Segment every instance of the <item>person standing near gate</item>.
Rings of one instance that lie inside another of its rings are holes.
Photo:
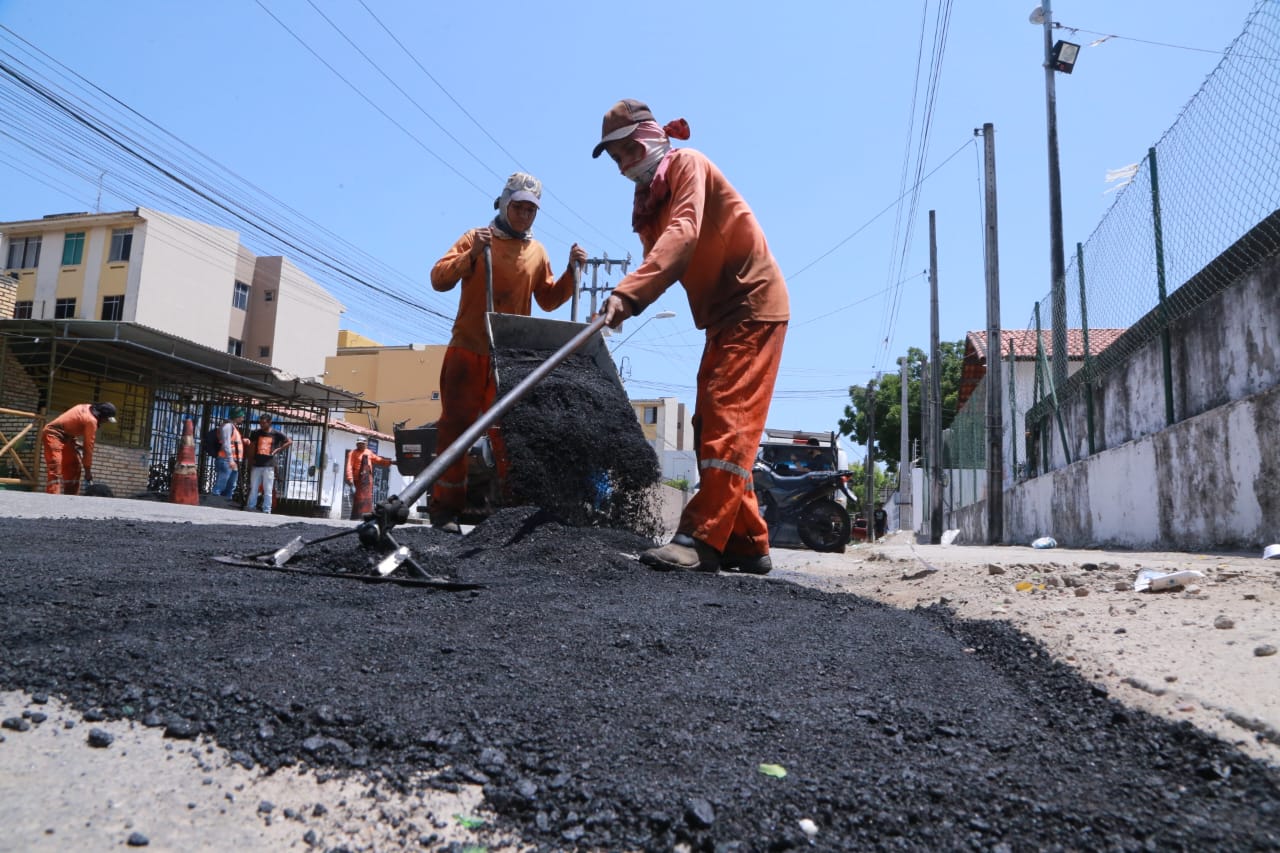
[[[78,494],[80,490],[80,477],[82,464],[86,480],[92,480],[91,472],[97,429],[102,422],[116,422],[117,409],[112,402],[75,405],[42,427],[40,434],[46,468],[47,481],[46,490],[48,494]],[[83,441],[83,450],[77,444],[77,437]]]
[[[275,475],[276,456],[292,444],[292,440],[283,433],[273,428],[271,415],[264,413],[259,417],[259,428],[254,430],[249,437],[247,458],[252,458],[247,507],[252,508],[256,502],[259,490],[262,489],[262,513],[271,514]]]
[[[243,439],[240,429],[244,424],[245,412],[240,408],[233,408],[230,412],[228,418],[219,429],[219,451],[215,461],[216,478],[212,493],[230,500],[234,494],[238,480],[239,467],[244,458]]]
[[[387,468],[392,465],[392,460],[382,457],[367,448],[367,438],[361,436],[356,439],[356,448],[349,455],[347,460],[345,482],[353,488],[351,520],[361,520],[365,515],[373,512],[373,501],[374,491],[373,466]]]

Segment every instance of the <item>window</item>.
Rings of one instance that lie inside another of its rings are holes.
[[[113,229],[109,257],[109,262],[126,261],[130,260],[133,229]]]
[[[62,262],[62,266],[70,266],[79,265],[82,261],[85,236],[84,232],[66,233],[64,240]]]
[[[9,269],[26,269],[38,267],[42,236],[37,236],[13,238],[9,246],[8,258],[6,266]]]
[[[238,356],[243,356],[243,341],[233,338],[229,338],[228,340],[227,353]]]
[[[430,399],[432,401],[440,401],[440,392],[437,390],[431,392]]]
[[[33,301],[29,300],[15,301],[13,319],[31,319],[33,314]]]
[[[270,346],[259,346],[259,357],[266,358],[270,356]]]
[[[274,299],[274,290],[264,290],[264,302],[272,302]]]
[[[123,317],[124,295],[116,295],[103,297],[102,314],[101,319],[105,321],[121,321]]]
[[[644,423],[652,425],[657,423],[657,415],[658,411],[656,406],[644,406]]]
[[[248,284],[237,280],[235,282],[233,298],[233,307],[239,309],[245,310],[248,306],[250,288]]]
[[[56,299],[55,304],[54,319],[74,319],[76,315],[76,299],[74,298],[60,298]]]

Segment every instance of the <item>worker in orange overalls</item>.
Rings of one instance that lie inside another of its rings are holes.
[[[452,336],[441,366],[440,385],[442,412],[437,424],[436,447],[439,452],[448,447],[492,404],[497,394],[485,321],[487,302],[484,250],[489,246],[492,260],[493,311],[529,317],[533,298],[544,311],[551,311],[567,302],[574,293],[574,267],[586,263],[588,253],[575,243],[571,248],[568,268],[556,279],[544,246],[532,237],[532,226],[540,206],[542,183],[530,174],[513,173],[494,205],[499,212],[487,227],[468,230],[431,269],[431,285],[436,291],[447,292],[461,281],[462,288]],[[457,517],[465,507],[467,484],[467,461],[465,453],[456,463],[444,471],[433,487],[428,509],[432,526],[458,533]],[[491,432],[490,439],[498,465],[499,477],[505,477],[505,452],[497,432]]]
[[[382,457],[367,448],[367,438],[360,436],[356,438],[356,448],[348,455],[345,478],[345,483],[353,488],[351,520],[359,520],[373,511],[374,484],[373,479],[373,466],[386,468],[391,466],[392,460]]]
[[[698,375],[693,427],[701,487],[685,507],[671,543],[642,552],[640,560],[653,568],[713,571],[722,568],[763,575],[771,570],[767,527],[759,512],[750,477],[778,372],[789,315],[789,299],[784,277],[769,250],[763,231],[744,199],[705,155],[691,148],[672,149],[669,138],[689,139],[689,127],[683,118],[660,126],[645,103],[629,99],[616,103],[604,116],[601,139],[593,151],[593,159],[606,150],[623,175],[635,182],[632,221],[645,253],[644,261],[614,287],[602,310],[611,329],[647,308],[678,280],[683,284],[696,327],[707,331]]]
[[[102,422],[116,422],[117,409],[111,402],[74,405],[43,427],[41,437],[47,477],[46,493],[51,494],[78,494],[80,490],[80,477],[82,464],[86,480],[92,481],[91,469],[97,430]],[[83,450],[77,444],[77,437],[83,441]]]

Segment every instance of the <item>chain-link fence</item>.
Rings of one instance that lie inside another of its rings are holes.
[[[1165,134],[1126,172],[1128,180],[1093,233],[1069,255],[1065,280],[1065,324],[1070,380],[1053,387],[1053,293],[1034,307],[1030,326],[1044,346],[1037,360],[1035,403],[1025,416],[1041,447],[1061,441],[1063,462],[1072,462],[1070,447],[1086,446],[1091,454],[1105,448],[1094,446],[1091,409],[1087,444],[1068,434],[1072,427],[1057,414],[1063,403],[1083,393],[1090,408],[1092,384],[1152,341],[1162,338],[1165,413],[1167,424],[1190,415],[1176,396],[1169,353],[1168,327],[1235,282],[1244,271],[1280,249],[1280,43],[1280,2],[1260,0],[1222,59]],[[966,407],[980,420],[983,406],[975,395]],[[1050,466],[1050,453],[1029,461],[1042,471]],[[1090,337],[1090,330],[1124,330],[1122,334]]]

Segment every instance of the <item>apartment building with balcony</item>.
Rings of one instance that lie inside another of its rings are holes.
[[[303,377],[321,376],[326,356],[333,353],[343,306],[291,262],[280,256],[257,257],[242,245],[235,231],[144,208],[121,212],[55,214],[32,220],[0,223],[0,251],[4,274],[18,285],[11,318],[123,321],[135,323]]]

